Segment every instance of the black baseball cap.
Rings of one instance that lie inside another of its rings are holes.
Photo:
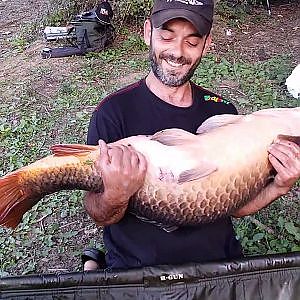
[[[150,18],[154,27],[158,28],[168,21],[169,21],[175,18],[182,18],[186,19],[192,23],[195,27],[200,35],[204,36],[210,32],[212,26],[213,20],[214,4],[213,0],[155,0]]]

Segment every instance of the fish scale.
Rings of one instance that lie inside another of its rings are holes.
[[[198,192],[194,201],[191,196],[197,188],[193,185],[190,187],[191,191],[185,193],[182,191],[176,195],[171,192],[164,196],[161,194],[158,198],[157,194],[158,190],[155,190],[154,186],[148,185],[148,191],[141,190],[136,194],[130,207],[148,219],[154,219],[159,222],[165,223],[169,225],[195,225],[213,221],[222,215],[229,214],[239,207],[248,202],[250,198],[254,198],[266,184],[269,176],[272,169],[270,165],[266,168],[264,173],[261,172],[261,168],[257,168],[255,173],[253,169],[250,174],[239,177],[233,174],[229,176],[232,180],[233,186],[230,183],[224,186],[224,180],[219,180],[219,185],[214,189],[206,190],[202,187],[205,192]],[[236,201],[239,196],[242,195],[243,201]],[[154,193],[149,193],[149,190],[156,192]],[[157,199],[165,199],[159,201]],[[166,187],[161,190],[166,190]]]

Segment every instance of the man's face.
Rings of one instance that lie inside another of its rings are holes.
[[[151,34],[149,57],[153,74],[163,83],[168,86],[180,86],[189,81],[198,65],[200,62],[205,46],[206,39],[198,34],[194,26],[188,21],[184,19],[174,19],[164,24],[161,28],[153,28]]]

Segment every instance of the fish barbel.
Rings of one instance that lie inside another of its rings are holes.
[[[268,159],[268,147],[280,135],[282,139],[286,139],[300,144],[300,107],[296,108],[266,109],[247,115],[217,115],[206,120],[199,128],[196,135],[192,134],[180,129],[168,129],[158,132],[151,136],[132,136],[107,145],[129,144],[145,156],[148,164],[144,183],[132,197],[129,203],[129,208],[140,216],[169,225],[193,225],[212,221],[224,215],[229,215],[252,199],[265,187],[274,171]],[[104,188],[100,173],[96,169],[94,164],[101,154],[98,146],[68,144],[51,146],[53,154],[8,174],[0,179],[0,226],[15,227],[21,222],[24,213],[31,209],[43,196],[65,189],[79,189],[96,192],[103,192]]]

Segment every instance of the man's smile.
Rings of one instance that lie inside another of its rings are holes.
[[[182,67],[184,64],[182,63],[175,62],[171,60],[167,59],[164,59],[165,62],[169,65],[173,67],[178,68]]]

